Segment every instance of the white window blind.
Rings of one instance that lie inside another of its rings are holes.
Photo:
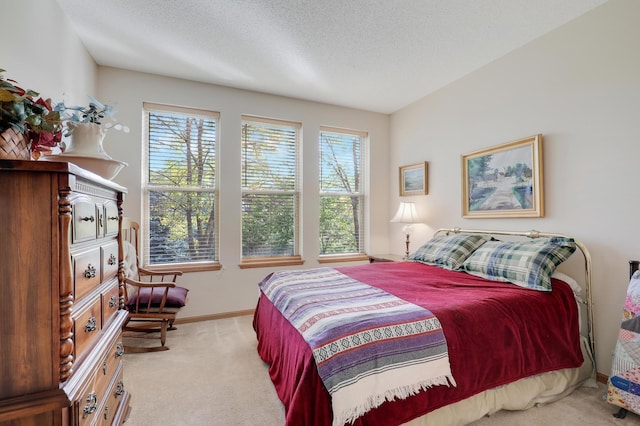
[[[185,263],[212,262],[217,260],[217,183],[216,178],[218,113],[201,110],[144,103],[146,149],[146,162],[144,194],[146,226],[145,264],[151,265]]]
[[[242,183],[242,258],[298,256],[298,241],[297,237],[299,200],[298,183],[298,144],[300,124],[256,117],[242,116]]]
[[[364,253],[364,198],[363,185],[364,181],[363,170],[363,143],[367,134],[363,132],[358,132],[322,127],[320,134],[320,255],[355,254]]]

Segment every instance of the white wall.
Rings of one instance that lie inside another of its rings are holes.
[[[241,201],[240,183],[241,169],[241,114],[247,114],[301,122],[303,126],[303,163],[302,252],[305,267],[318,267],[318,150],[319,128],[323,125],[369,131],[370,215],[366,222],[371,230],[368,251],[381,253],[387,251],[389,175],[388,158],[389,115],[380,114],[217,86],[99,66],[98,91],[100,101],[117,103],[118,113],[116,118],[131,128],[130,134],[110,130],[105,139],[105,149],[112,157],[126,161],[129,165],[113,180],[129,188],[125,206],[125,215],[140,219],[142,215],[140,183],[142,171],[142,103],[147,102],[202,108],[220,112],[219,155],[220,181],[220,260],[224,268],[218,272],[189,273],[181,278],[181,283],[190,289],[189,304],[181,313],[182,318],[202,316],[255,308],[258,293],[257,283],[274,268],[240,269]]]
[[[78,38],[69,21],[54,0],[22,0],[4,2],[2,6],[2,37],[0,37],[0,68],[5,69],[4,77],[17,81],[21,87],[38,91],[44,98],[51,98],[56,102],[64,100],[72,104],[86,101],[86,95],[96,92],[96,84],[97,66]]]
[[[638,48],[640,3],[633,0],[611,0],[606,4],[471,74],[443,89],[393,114],[391,120],[391,169],[420,160],[429,161],[429,195],[414,198],[426,215],[426,225],[414,238],[414,246],[426,240],[434,229],[454,226],[485,229],[537,230],[570,234],[586,244],[592,255],[598,371],[608,375],[611,367],[611,355],[617,335],[628,279],[628,259],[640,259],[640,240],[637,229],[640,200],[635,191],[640,179],[640,112],[640,52]],[[536,219],[461,219],[461,154],[537,134],[543,134],[545,217]],[[389,215],[399,200],[396,185],[391,186]],[[391,226],[390,238],[392,242],[401,238],[399,226]],[[401,253],[402,245],[392,244],[393,251]]]

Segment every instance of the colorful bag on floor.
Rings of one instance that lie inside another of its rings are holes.
[[[624,305],[622,321],[613,357],[612,368],[608,383],[607,401],[624,409],[640,414],[640,271],[635,271],[630,280]]]

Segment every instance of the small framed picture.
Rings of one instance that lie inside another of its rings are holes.
[[[404,166],[399,167],[400,196],[425,195],[428,193],[428,180],[427,176],[428,168],[428,162],[423,162]]]

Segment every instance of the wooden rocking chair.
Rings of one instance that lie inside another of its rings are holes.
[[[167,331],[175,329],[173,325],[179,310],[185,305],[188,289],[175,285],[177,277],[182,275],[181,271],[168,271],[156,272],[140,267],[138,257],[140,237],[139,224],[128,218],[123,218],[121,228],[122,236],[124,267],[124,292],[125,306],[128,311],[128,317],[123,327],[123,331],[151,333],[152,332],[160,332],[160,346],[147,347],[127,346],[125,351],[132,352],[147,352],[167,350],[170,348],[165,346]]]

